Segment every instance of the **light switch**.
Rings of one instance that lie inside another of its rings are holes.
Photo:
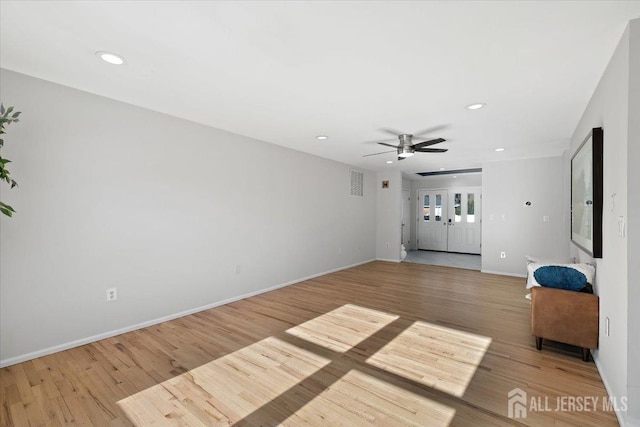
[[[618,220],[618,233],[619,237],[624,237],[625,235],[625,218],[624,216],[620,216]]]
[[[543,222],[545,223],[549,223],[550,221],[550,217],[545,215],[544,217],[543,215]]]

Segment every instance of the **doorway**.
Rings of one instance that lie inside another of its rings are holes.
[[[401,228],[401,243],[405,246],[407,250],[410,248],[410,189],[402,189],[402,203],[401,208],[402,212],[401,219],[402,217]]]
[[[436,251],[475,254],[480,254],[481,248],[481,187],[468,187],[464,188],[438,189],[424,189],[418,191],[418,222],[417,245],[418,249]]]

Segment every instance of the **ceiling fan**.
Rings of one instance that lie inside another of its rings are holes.
[[[371,156],[388,153],[396,151],[398,156],[398,160],[404,160],[405,158],[413,156],[416,152],[427,153],[443,153],[448,151],[448,149],[428,148],[433,145],[447,141],[442,138],[438,138],[413,144],[412,142],[413,134],[403,133],[388,129],[382,129],[382,130],[395,136],[399,139],[399,144],[395,145],[383,142],[377,142],[378,144],[394,148],[395,150],[376,153],[364,155],[363,157]],[[439,126],[417,133],[420,134],[430,132],[444,128],[444,126]]]

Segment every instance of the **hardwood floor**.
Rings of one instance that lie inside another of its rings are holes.
[[[582,362],[579,350],[555,344],[537,351],[529,329],[529,302],[525,300],[523,279],[485,274],[475,271],[417,264],[373,262],[182,318],[6,368],[0,370],[0,425],[20,426],[73,424],[102,426],[145,425],[234,425],[238,426],[315,425],[443,426],[448,425],[558,425],[595,426],[618,425],[613,411],[601,409],[606,392],[594,364]],[[544,410],[528,410],[526,418],[508,419],[508,392],[519,387]],[[595,411],[554,411],[561,396],[598,398]]]

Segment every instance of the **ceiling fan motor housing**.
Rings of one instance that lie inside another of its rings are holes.
[[[400,134],[402,135],[398,135],[398,137],[400,141],[400,145],[403,146],[407,145],[411,145],[413,135],[409,134]]]
[[[415,152],[415,151],[411,143],[412,139],[412,134],[402,134],[398,136],[401,144],[397,147],[397,152],[399,159],[404,158],[412,156]]]

